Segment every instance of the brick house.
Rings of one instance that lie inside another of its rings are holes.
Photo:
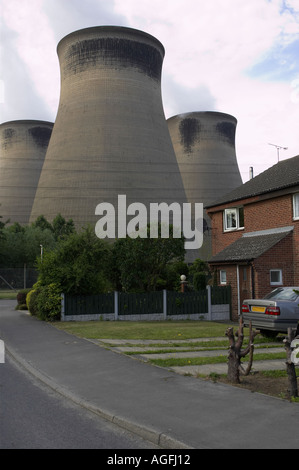
[[[218,285],[231,285],[232,291],[232,319],[237,320],[241,310],[242,302],[245,298],[261,298],[278,286],[299,286],[299,155],[278,163],[234,190],[227,194],[219,200],[205,208],[211,220],[212,234],[212,256],[209,260],[209,264],[217,279]]]

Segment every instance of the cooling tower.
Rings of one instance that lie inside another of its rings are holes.
[[[70,34],[60,41],[57,48],[61,73],[60,102],[50,144],[47,152],[32,211],[31,220],[43,213],[51,221],[59,212],[67,219],[71,217],[78,229],[87,224],[95,225],[98,217],[95,213],[96,205],[107,201],[117,208],[118,195],[126,195],[127,205],[133,202],[143,203],[147,207],[152,202],[186,202],[184,188],[169,133],[163,109],[161,93],[161,77],[164,49],[160,42],[146,33],[128,28],[113,26],[86,28]]]
[[[182,177],[187,198],[189,203],[202,202],[205,206],[242,184],[242,180],[237,162],[235,147],[235,137],[237,122],[236,118],[228,114],[217,112],[192,112],[169,118],[167,122],[171,138]],[[201,259],[208,259],[211,253],[211,236],[208,216],[204,212],[204,243],[200,253]]]
[[[28,224],[34,199],[40,175],[53,127],[53,123],[31,120],[21,120],[2,123],[0,127],[0,215],[3,217],[2,222],[10,218],[10,223],[18,222],[21,224]]]

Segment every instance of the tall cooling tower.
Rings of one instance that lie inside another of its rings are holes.
[[[237,161],[235,147],[235,137],[237,122],[236,118],[228,114],[217,112],[192,112],[168,118],[167,123],[182,177],[187,198],[189,203],[202,202],[205,206],[242,184],[242,181]],[[204,211],[204,243],[200,253],[201,259],[208,259],[211,253],[211,242],[210,225],[208,217]]]
[[[2,221],[9,219],[11,223],[18,222],[21,224],[28,224],[34,199],[39,179],[52,131],[53,127],[53,123],[41,121],[29,120],[15,121],[5,122],[0,125],[0,214],[3,218]]]
[[[95,214],[96,206],[103,202],[111,203],[117,208],[118,195],[127,195],[127,205],[133,202],[143,203],[147,207],[150,202],[186,202],[182,181],[164,114],[161,95],[161,77],[164,49],[160,42],[146,33],[128,28],[112,26],[105,26],[79,30],[63,38],[57,48],[61,72],[61,89],[59,106],[51,140],[41,175],[31,215],[31,221],[42,213],[51,221],[59,212],[66,218],[72,218],[78,229],[88,223],[94,225],[98,218]]]

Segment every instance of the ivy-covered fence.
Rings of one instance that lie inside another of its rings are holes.
[[[61,321],[112,320],[131,320],[135,321],[142,320],[189,319],[200,320],[230,320],[231,292],[230,287],[214,287],[208,286],[205,290],[194,292],[188,292],[182,293],[178,292],[162,291],[139,293],[128,293],[118,292],[88,296],[77,296],[63,295],[61,317]]]

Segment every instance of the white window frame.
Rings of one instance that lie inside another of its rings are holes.
[[[220,270],[220,284],[222,285],[226,285],[227,283],[227,271],[225,270]]]
[[[293,196],[293,219],[295,220],[299,220],[299,193],[295,193]]]
[[[283,285],[282,270],[283,269],[271,269],[270,272],[270,285],[272,286]],[[275,272],[276,274],[278,271],[279,275],[279,281],[277,282],[271,280],[271,274]]]
[[[228,208],[224,210],[223,215],[223,219],[224,231],[226,232],[244,229],[244,223],[241,227],[240,224],[240,219],[239,215],[240,209],[243,209],[243,207],[231,207],[233,208]],[[229,226],[228,221],[228,217],[231,213],[231,216],[234,215],[235,222],[236,226]]]

